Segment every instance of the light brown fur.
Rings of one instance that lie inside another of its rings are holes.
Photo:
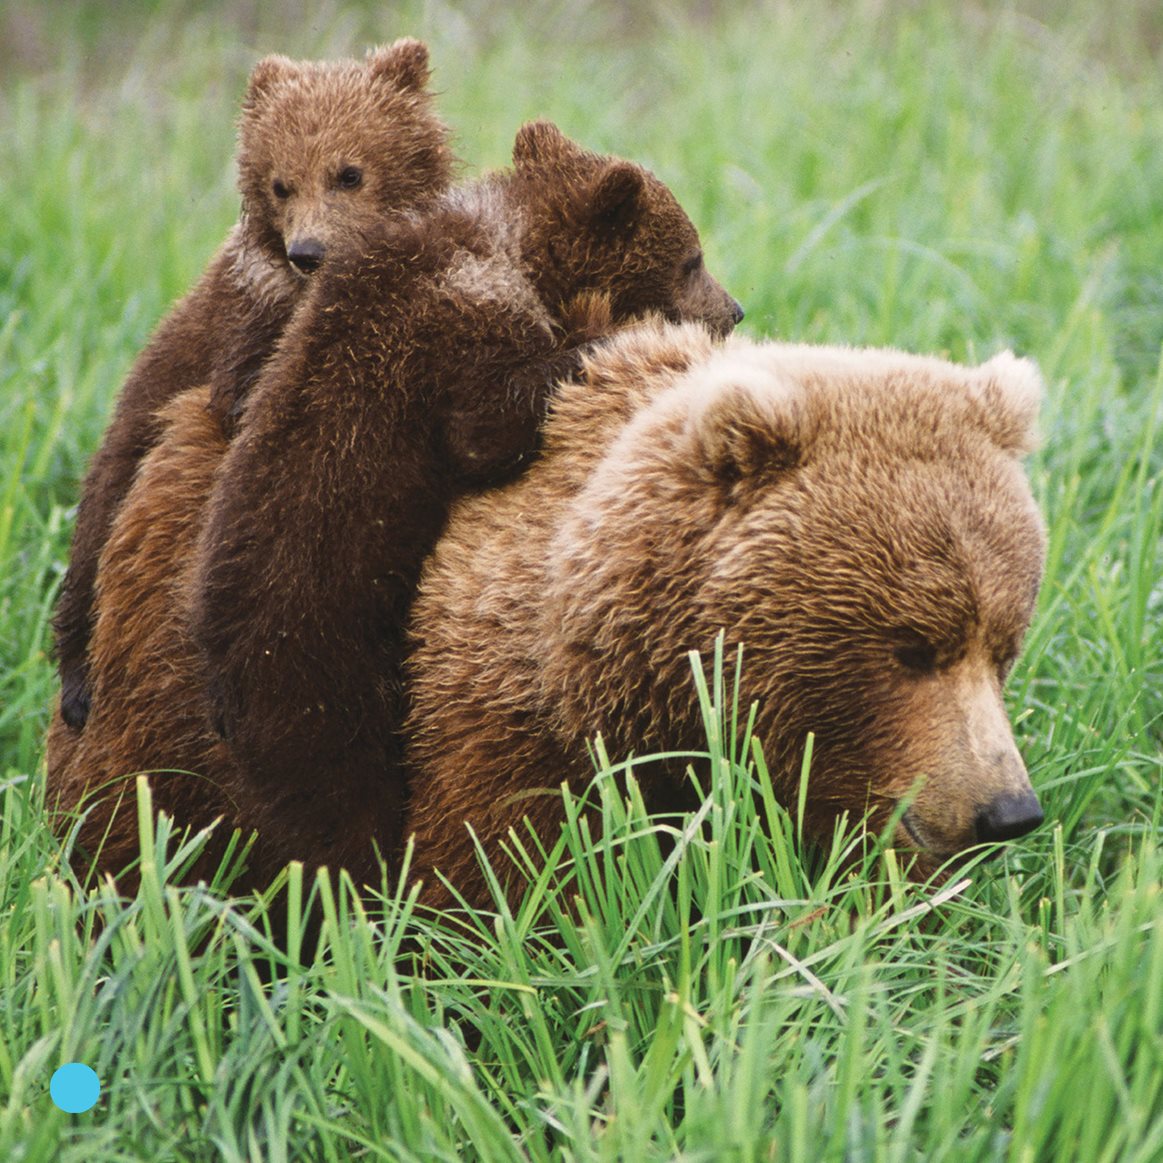
[[[899,353],[728,341],[717,352],[701,328],[647,326],[610,341],[590,356],[584,377],[562,389],[546,427],[544,456],[525,477],[498,491],[459,501],[424,573],[412,617],[409,821],[426,902],[440,907],[450,899],[433,874],[439,869],[475,904],[488,899],[465,824],[497,862],[506,833],[526,814],[548,844],[562,821],[561,782],[580,792],[592,773],[586,742],[600,731],[611,756],[699,748],[702,730],[686,654],[711,651],[717,632],[744,646],[744,698],[759,703],[758,728],[781,800],[793,804],[805,736],[816,733],[806,824],[811,834],[824,837],[841,811],[879,826],[920,786],[897,835],[927,869],[977,841],[1019,834],[1041,818],[1004,712],[1000,691],[1030,618],[1043,564],[1043,531],[1018,459],[1029,444],[1040,388],[1033,365],[1004,354],[977,369]],[[655,762],[637,767],[649,805],[664,807],[682,800],[677,774]]]
[[[134,775],[149,772],[154,807],[189,827],[202,828],[221,816],[223,823],[192,876],[207,876],[213,869],[239,813],[220,780],[207,779],[207,773],[220,773],[230,765],[224,745],[207,730],[204,703],[189,694],[201,688],[201,661],[187,633],[184,596],[202,519],[202,506],[227,445],[220,425],[210,411],[208,386],[176,396],[158,416],[164,436],[143,462],[101,555],[96,600],[98,612],[91,647],[94,707],[83,732],[69,729],[56,709],[48,737],[49,801],[63,809],[59,827],[71,827],[75,815],[85,815],[77,838],[79,867],[99,856],[99,867],[120,874],[139,854]],[[122,877],[122,887],[132,889],[136,874]]]

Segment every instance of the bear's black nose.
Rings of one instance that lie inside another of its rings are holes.
[[[975,821],[976,838],[981,843],[1006,841],[1024,835],[1043,823],[1044,814],[1037,798],[1032,791],[1001,795],[978,812]]]
[[[304,273],[309,273],[318,268],[322,261],[325,253],[325,248],[322,242],[313,238],[292,241],[287,251],[287,256],[290,262],[299,270]]]
[[[743,320],[745,313],[744,309],[740,303],[736,300],[732,300],[732,312],[733,320],[736,325]]]

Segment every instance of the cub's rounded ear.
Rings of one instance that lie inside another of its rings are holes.
[[[254,67],[250,75],[244,102],[244,108],[252,107],[260,103],[273,87],[292,76],[299,71],[299,66],[291,59],[283,55],[275,54],[263,58]]]
[[[608,164],[591,183],[587,191],[580,197],[575,209],[579,215],[595,224],[612,229],[626,228],[636,220],[643,198],[645,181],[642,169],[630,162],[615,161]]]
[[[1019,454],[1031,451],[1037,444],[1037,419],[1043,393],[1043,379],[1037,366],[1032,360],[1016,357],[1011,351],[1003,351],[975,369],[971,382],[977,406],[976,410],[979,421],[996,444],[1004,451]]]
[[[515,167],[520,171],[552,163],[578,148],[551,122],[543,119],[526,123],[519,129],[514,142],[512,157]]]
[[[695,368],[688,374],[695,396],[687,419],[693,465],[713,480],[727,486],[762,473],[785,471],[804,462],[810,450],[813,426],[802,390],[776,373],[743,354],[743,358],[727,356],[712,359],[703,369]]]
[[[398,89],[419,91],[426,87],[430,78],[428,46],[417,39],[406,37],[398,39],[389,45],[369,50],[365,59],[375,79],[389,82]]]

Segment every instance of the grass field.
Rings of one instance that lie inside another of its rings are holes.
[[[1156,1161],[1163,1158],[1163,220],[1163,12],[1153,0],[982,5],[838,3],[468,5],[36,4],[12,0],[0,9],[0,1067],[0,1159],[18,1161],[459,1159]],[[274,948],[265,905],[165,883],[184,850],[164,825],[145,828],[144,886],[134,900],[74,883],[44,822],[42,737],[54,688],[47,622],[65,561],[78,484],[123,375],[168,303],[194,279],[234,218],[233,117],[248,69],[262,52],[344,56],[406,32],[429,40],[443,108],[470,169],[503,163],[520,122],[544,114],[589,145],[644,161],[670,183],[702,231],[711,268],[746,306],[748,335],[892,345],[977,361],[1006,346],[1039,360],[1048,383],[1043,445],[1028,467],[1051,534],[1047,578],[1028,645],[1008,688],[1017,735],[1049,817],[1040,832],[939,889],[903,883],[892,855],[870,846],[856,879],[839,870],[858,837],[841,831],[830,851],[801,851],[794,814],[748,792],[764,775],[731,700],[733,660],[704,659],[708,750],[692,764],[716,786],[693,820],[651,820],[599,778],[604,830],[592,836],[579,818],[547,853],[526,836],[532,886],[522,909],[433,921],[390,893],[372,910],[341,884],[289,875],[289,951]],[[48,1096],[52,1070],[73,1059],[95,1067],[105,1089],[91,1112],[65,1115]],[[325,916],[319,952],[302,947],[301,906],[313,895]]]

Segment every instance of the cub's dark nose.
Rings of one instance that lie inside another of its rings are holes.
[[[1043,823],[1044,814],[1038,800],[1032,791],[1001,795],[978,812],[975,820],[976,838],[981,843],[1007,841],[1024,835]]]
[[[302,273],[310,273],[319,267],[325,254],[325,248],[322,242],[313,238],[292,241],[287,251],[287,256],[290,262]]]
[[[732,299],[732,311],[733,323],[736,325],[742,321],[745,315],[744,309],[738,301]]]

